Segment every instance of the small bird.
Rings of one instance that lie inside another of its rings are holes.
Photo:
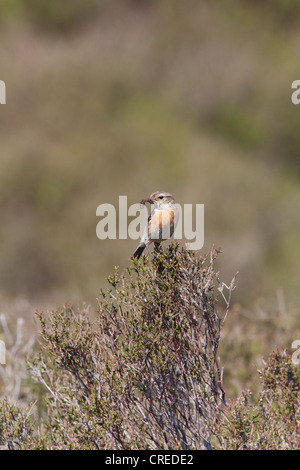
[[[163,191],[156,191],[150,195],[150,197],[141,201],[141,204],[144,205],[148,202],[154,206],[148,219],[148,224],[138,246],[133,255],[133,258],[139,258],[146,247],[148,251],[151,258],[152,258],[148,245],[154,241],[156,252],[159,248],[159,243],[169,238],[173,235],[178,219],[179,212],[175,203],[175,199],[170,193]]]

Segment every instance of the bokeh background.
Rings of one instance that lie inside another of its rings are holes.
[[[246,323],[245,330],[253,329],[253,338],[262,330],[248,321],[261,322],[261,301],[269,306],[263,315],[264,328],[280,343],[280,332],[288,323],[295,336],[299,330],[298,316],[300,235],[300,108],[291,103],[291,83],[300,77],[300,4],[298,0],[192,0],[188,2],[164,0],[2,0],[0,4],[0,79],[5,81],[7,89],[7,104],[0,107],[0,197],[1,213],[0,236],[0,287],[2,310],[21,313],[73,301],[83,300],[94,305],[100,288],[115,265],[126,267],[137,242],[130,240],[99,240],[96,236],[96,207],[103,202],[118,205],[118,195],[127,195],[130,206],[159,188],[170,191],[180,203],[205,204],[205,253],[214,245],[223,251],[218,261],[222,279],[229,283],[235,272],[239,272],[233,299]],[[279,312],[281,320],[268,329],[266,325],[275,311]],[[290,323],[289,311],[297,312]]]

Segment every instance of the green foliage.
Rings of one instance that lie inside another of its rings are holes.
[[[14,16],[22,11],[22,0],[2,0],[0,6],[0,18],[1,22],[6,20],[12,16]]]
[[[227,256],[225,276],[238,270],[243,280],[237,294],[244,303],[261,295],[271,296],[280,283],[293,301],[297,300],[298,276],[283,276],[288,271],[298,272],[297,257],[287,259],[284,255],[292,248],[299,252],[299,231],[295,214],[299,205],[299,158],[298,107],[291,104],[291,81],[297,78],[297,29],[277,27],[285,22],[283,12],[293,12],[293,23],[299,22],[298,9],[295,2],[272,1],[240,2],[233,0],[218,2],[192,2],[188,9],[182,1],[172,6],[167,0],[146,1],[89,1],[3,0],[0,5],[2,53],[1,60],[2,79],[6,81],[10,106],[1,107],[1,125],[0,198],[2,217],[0,236],[3,248],[0,258],[0,283],[4,290],[14,295],[16,282],[19,292],[27,296],[47,297],[45,303],[58,303],[65,299],[84,298],[91,302],[108,269],[117,263],[124,268],[133,249],[132,240],[99,242],[95,235],[95,208],[103,202],[117,204],[117,194],[127,194],[129,205],[137,202],[157,188],[165,188],[174,194],[178,202],[205,203],[205,252],[214,242],[239,256]],[[275,243],[275,256],[262,258]],[[295,233],[295,241],[286,240],[286,233]]]
[[[46,0],[25,0],[25,11],[34,24],[43,29],[45,28],[51,31],[65,32],[77,28],[87,20],[93,18],[93,17],[103,2],[102,0],[88,0],[90,1],[78,0],[66,1],[54,0],[50,2]]]
[[[103,0],[90,0],[87,2],[83,0],[62,1],[56,0],[49,2],[45,0],[2,0],[0,7],[0,19],[6,20],[11,17],[17,16],[26,18],[29,22],[37,27],[41,30],[56,33],[65,33],[74,30],[87,22],[85,21],[92,19],[102,5]]]
[[[284,111],[283,115],[282,126],[278,129],[277,142],[278,146],[281,151],[278,158],[284,154],[286,159],[287,159],[291,168],[298,172],[300,168],[299,157],[300,142],[299,129],[300,122],[299,111],[298,106],[294,106]]]
[[[265,0],[257,2],[259,6],[263,8],[267,8],[267,11],[272,12],[272,14],[280,24],[289,27],[295,24],[299,20],[300,10],[300,6],[298,0]]]
[[[248,107],[239,102],[238,106],[228,103],[218,106],[218,107],[211,119],[210,124],[213,130],[228,140],[235,144],[239,144],[246,149],[253,149],[261,147],[264,143],[265,139],[265,133],[261,124],[253,111],[251,113],[246,109]]]

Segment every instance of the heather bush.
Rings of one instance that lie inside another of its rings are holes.
[[[222,419],[217,425],[222,442],[221,448],[226,449],[242,450],[282,449],[299,449],[300,443],[299,425],[300,417],[300,383],[296,368],[292,364],[291,357],[284,352],[276,350],[270,354],[263,370],[259,372],[262,389],[258,399],[253,403],[250,390],[243,391],[237,400],[233,401]]]
[[[259,373],[260,393],[257,400],[250,391],[245,391],[235,400],[227,400],[222,382],[222,366],[218,351],[223,326],[228,314],[235,279],[227,286],[220,279],[214,267],[217,251],[213,250],[204,257],[173,244],[155,255],[153,262],[147,256],[134,261],[126,272],[119,272],[118,266],[108,278],[109,288],[100,293],[96,316],[84,305],[79,308],[68,305],[55,311],[37,314],[40,325],[40,342],[39,353],[32,356],[28,363],[31,376],[46,393],[37,395],[37,404],[21,409],[4,398],[0,407],[0,444],[6,448],[37,449],[157,449],[180,450],[205,449],[294,449],[299,447],[299,378],[290,357],[278,350],[272,353]],[[32,410],[38,407],[40,412],[38,421]]]
[[[2,313],[0,315],[0,329],[4,332],[0,337],[5,346],[4,361],[2,366],[0,362],[0,401],[2,398],[9,397],[14,402],[18,401],[20,402],[30,395],[30,385],[28,382],[28,374],[26,362],[26,357],[32,353],[34,345],[34,338],[32,334],[29,336],[24,324],[24,320],[22,317],[18,317],[13,328],[12,321],[8,321],[7,316]]]
[[[201,258],[193,253],[173,245],[157,254],[153,263],[147,258],[134,262],[126,273],[120,274],[116,267],[114,274],[108,278],[110,290],[101,292],[97,317],[92,323],[86,311],[74,311],[73,307],[69,306],[48,315],[39,314],[43,344],[42,355],[31,364],[32,375],[50,391],[48,433],[54,437],[50,447],[140,449],[185,449],[210,448],[212,436],[221,405],[225,401],[217,355],[221,328],[229,307],[229,301],[217,311],[217,296],[218,279],[214,269],[214,262],[217,252],[213,250],[207,257]],[[229,297],[234,284],[229,287]]]
[[[5,397],[0,403],[0,449],[11,449],[9,450],[31,447],[33,436],[33,426],[28,416],[30,413],[30,409],[22,410],[8,401]]]

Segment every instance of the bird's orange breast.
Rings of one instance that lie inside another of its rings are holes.
[[[149,221],[148,231],[150,240],[156,240],[160,241],[165,240],[171,237],[174,231],[175,213],[174,209],[157,209],[153,212]]]

